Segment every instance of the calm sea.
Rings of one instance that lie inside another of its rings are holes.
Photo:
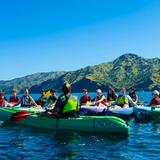
[[[137,160],[141,159],[146,160],[154,160],[160,159],[160,140],[160,125],[156,125],[152,123],[142,123],[144,124],[136,123],[133,118],[129,123],[131,127],[131,134],[127,137],[116,136],[111,136],[88,134],[76,132],[56,132],[27,127],[11,125],[8,125],[1,123],[0,130],[0,160],[7,159],[22,159],[26,160],[35,159],[80,159],[84,160],[91,159],[108,159],[115,160],[113,159],[130,160]],[[148,102],[151,97],[151,93],[145,92],[138,92],[139,99],[142,101]],[[36,99],[37,99],[39,95],[31,95]],[[96,94],[92,93],[92,97]],[[79,96],[81,94],[76,94]]]

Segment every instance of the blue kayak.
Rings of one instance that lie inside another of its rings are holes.
[[[153,120],[152,119],[151,113],[152,109],[152,107],[148,106],[138,105],[134,107],[134,111],[136,120],[138,121],[145,122]]]

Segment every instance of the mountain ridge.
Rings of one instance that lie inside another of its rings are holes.
[[[122,87],[128,88],[132,86],[139,90],[146,90],[159,89],[160,81],[160,58],[144,58],[132,53],[128,53],[120,56],[114,60],[109,62],[105,62],[97,65],[92,66],[88,66],[74,71],[66,72],[48,72],[38,73],[19,78],[14,79],[9,81],[0,81],[0,89],[4,90],[7,94],[12,88],[17,88],[21,93],[24,88],[29,88],[31,92],[36,93],[40,91],[38,90],[44,89],[48,90],[48,89],[53,88],[57,89],[60,93],[62,85],[64,81],[69,81],[72,85],[72,92],[81,92],[82,88],[86,88],[90,91],[94,91],[99,88],[106,91],[109,86],[110,86],[118,90]]]

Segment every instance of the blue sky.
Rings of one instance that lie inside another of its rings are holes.
[[[6,0],[0,2],[0,39],[1,73],[0,80],[6,80],[38,72],[61,71],[75,70],[89,65],[93,65],[113,60],[124,53],[135,53],[141,56],[149,58],[154,57],[160,57],[160,44],[160,0],[44,0]]]

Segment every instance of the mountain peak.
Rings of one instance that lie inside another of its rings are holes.
[[[93,93],[97,88],[106,89],[109,85],[118,90],[124,86],[128,88],[132,85],[135,89],[139,90],[143,89],[144,90],[158,89],[160,82],[160,59],[155,58],[153,59],[146,59],[135,54],[131,53],[127,53],[122,55],[118,58],[111,62],[100,64],[101,65],[90,66],[80,69],[76,71],[62,73],[58,72],[44,73],[35,74],[28,76],[16,79],[9,81],[0,81],[0,89],[6,93],[10,93],[11,89],[15,88],[19,91],[23,90],[24,87],[30,88],[32,92],[39,92],[39,90],[44,89],[48,90],[50,88],[54,88],[59,91],[61,90],[62,84],[64,80],[71,82],[72,88],[74,92],[80,92],[82,88],[86,88]]]
[[[135,54],[131,53],[127,53],[122,55],[117,59],[121,59],[124,60],[122,59],[135,58],[139,58],[139,56]]]
[[[138,55],[131,53],[127,53],[122,55],[113,61],[115,62],[117,62],[115,63],[125,61],[136,60],[140,58]]]

